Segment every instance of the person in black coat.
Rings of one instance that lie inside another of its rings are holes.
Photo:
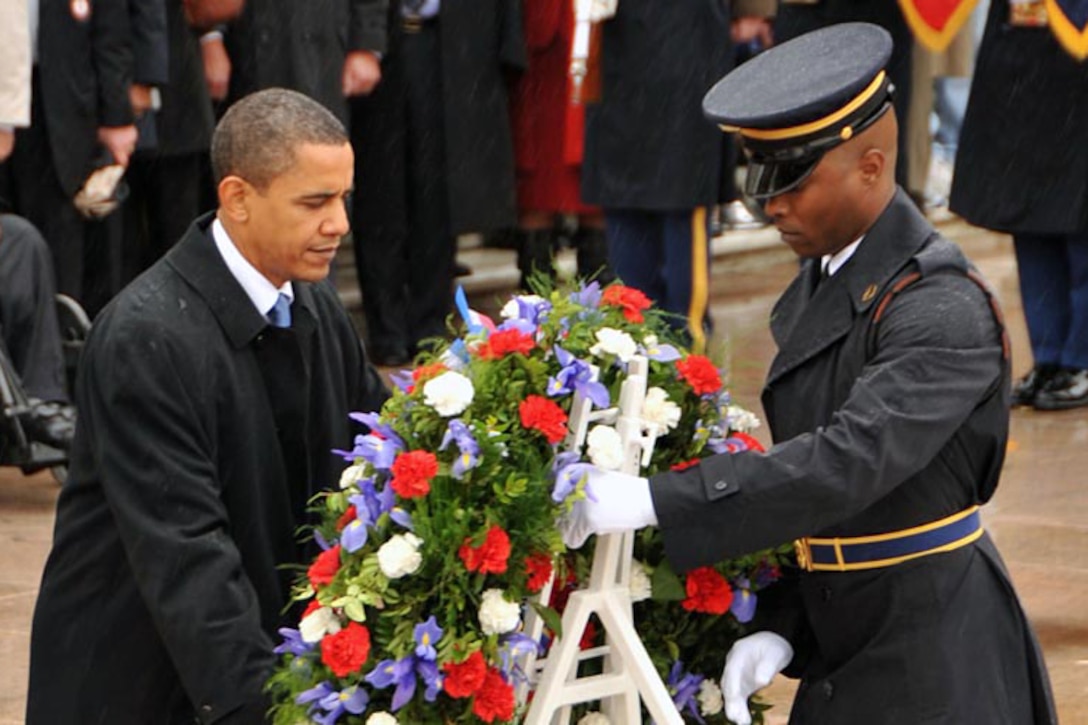
[[[0,195],[12,203],[12,210],[30,220],[43,234],[51,248],[56,269],[58,290],[79,300],[83,298],[85,225],[72,200],[96,166],[112,163],[126,164],[138,138],[129,94],[134,65],[128,4],[126,0],[73,1],[65,0],[40,0],[36,37],[31,39],[35,49],[32,88],[32,114],[30,127],[17,130],[15,150],[0,174]]]
[[[816,31],[762,53],[716,85],[704,103],[709,118],[737,131],[751,156],[747,192],[760,199],[787,244],[804,259],[799,274],[775,305],[770,326],[778,347],[761,399],[776,444],[769,451],[714,455],[684,472],[661,472],[649,479],[595,470],[587,483],[596,500],[579,501],[566,525],[566,539],[576,545],[588,535],[658,524],[671,565],[681,572],[795,540],[798,567],[761,595],[757,633],[738,640],[728,654],[722,680],[727,714],[735,723],[748,723],[748,698],[780,671],[802,679],[789,719],[792,724],[874,723],[912,725],[925,722],[1013,725],[1057,723],[1045,665],[1000,556],[981,524],[978,508],[991,498],[998,482],[1008,437],[1009,346],[995,299],[959,249],[938,234],[894,181],[897,127],[884,68],[891,54],[891,37],[877,25],[852,23]]]
[[[239,101],[218,126],[211,148],[221,204],[217,213],[199,218],[176,247],[118,295],[97,319],[84,352],[76,396],[80,414],[68,481],[59,498],[53,548],[47,561],[32,625],[27,723],[263,723],[268,704],[262,690],[274,664],[273,637],[284,619],[294,572],[289,567],[313,556],[297,534],[312,495],[336,485],[342,467],[330,449],[351,445],[350,410],[376,410],[387,395],[326,275],[340,240],[348,230],[345,200],[352,186],[352,152],[342,125],[317,102],[289,90],[269,90]]]
[[[1033,359],[1033,368],[1014,386],[1012,403],[1042,410],[1066,409],[1088,405],[1088,65],[1065,52],[1048,28],[1021,24],[1006,1],[991,2],[958,148],[949,207],[972,224],[1013,235],[1023,304]]]
[[[356,185],[368,192],[356,195],[353,210],[355,257],[366,318],[369,349],[380,364],[401,365],[409,361],[423,339],[444,335],[451,307],[456,235],[510,228],[516,221],[513,139],[508,107],[507,80],[526,65],[521,0],[493,0],[430,2],[395,0],[390,4],[388,51],[382,59],[382,81],[371,95],[354,97],[351,104],[351,134],[356,153]]]

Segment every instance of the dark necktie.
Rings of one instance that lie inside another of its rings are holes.
[[[269,321],[273,326],[281,328],[289,328],[291,325],[291,300],[286,294],[280,293],[274,305],[269,311],[267,315]]]

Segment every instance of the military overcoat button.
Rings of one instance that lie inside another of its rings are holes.
[[[830,700],[833,698],[834,690],[833,684],[829,681],[823,683],[822,690],[823,688],[823,694],[826,700]]]
[[[719,480],[714,484],[714,488],[719,491],[724,491],[728,486],[727,482],[723,480]]]

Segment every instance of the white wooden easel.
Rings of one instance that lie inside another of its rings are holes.
[[[614,725],[636,725],[641,722],[641,702],[659,725],[682,725],[682,719],[634,627],[629,587],[634,532],[598,536],[589,586],[570,595],[562,620],[563,636],[554,642],[547,659],[523,663],[527,674],[542,669],[524,725],[568,725],[573,704],[601,701],[601,710]],[[619,409],[591,412],[592,403],[579,393],[573,401],[567,445],[569,450],[581,450],[591,421],[613,418],[624,445],[623,473],[639,475],[641,465],[650,462],[657,432],[643,433],[641,414],[647,387],[648,361],[639,355],[629,363],[627,376],[622,386]],[[581,635],[590,617],[596,613],[606,633],[606,645],[582,652],[579,647]],[[601,658],[604,666],[600,675],[577,677],[579,662]],[[544,623],[534,614],[526,618],[526,634],[539,642]],[[552,584],[541,593],[541,600],[547,602]],[[523,702],[527,694],[527,683],[518,691]]]

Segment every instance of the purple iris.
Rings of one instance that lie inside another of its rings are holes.
[[[414,524],[411,515],[406,511],[399,507],[393,507],[389,512],[391,520],[393,521],[403,528],[414,532]]]
[[[673,701],[678,711],[682,712],[686,709],[699,723],[705,725],[705,721],[700,714],[697,701],[697,695],[701,684],[705,678],[700,675],[684,672],[682,662],[678,660],[674,664],[670,671],[669,677],[666,683],[669,691],[673,693]]]
[[[536,327],[545,319],[552,308],[551,303],[544,299],[538,299],[534,300],[524,296],[519,296],[515,298],[518,309],[517,318],[528,322]]]
[[[412,389],[415,383],[410,370],[400,370],[389,375],[390,380],[400,391],[407,393]]]
[[[363,714],[369,702],[369,697],[364,689],[353,685],[338,691],[327,682],[323,682],[315,687],[305,691],[296,698],[296,703],[301,705],[309,703],[311,707],[309,713],[313,721],[322,725],[333,725],[339,717],[345,713],[356,715]],[[324,710],[324,714],[319,714],[317,710]]]
[[[416,625],[414,635],[417,646],[414,652],[398,660],[382,660],[365,679],[376,688],[385,689],[391,686],[396,686],[391,705],[392,711],[397,711],[411,700],[415,693],[417,676],[422,679],[426,687],[424,698],[428,702],[434,702],[442,687],[442,677],[436,662],[437,652],[434,645],[443,635],[433,616],[424,622]]]
[[[589,399],[599,408],[605,408],[609,406],[610,398],[607,388],[602,384],[593,380],[593,373],[590,365],[559,346],[555,345],[553,349],[561,368],[555,376],[549,378],[547,389],[548,395],[553,397],[568,394],[577,391]]]
[[[678,349],[671,345],[665,344],[655,344],[651,346],[640,345],[638,350],[649,359],[659,362],[672,362],[681,358],[682,356]]]
[[[356,518],[347,525],[342,532],[340,542],[342,547],[349,552],[356,552],[367,543],[369,529],[375,527],[381,515],[392,510],[395,500],[395,493],[387,486],[380,492],[376,488],[373,479],[364,479],[359,483],[360,493],[350,496],[347,501],[356,508]]]
[[[570,299],[585,308],[594,309],[599,306],[602,294],[601,287],[598,281],[593,281],[588,284],[583,286],[577,291],[571,294]]]
[[[534,653],[540,656],[544,651],[537,642],[527,635],[515,632],[503,635],[500,641],[500,647],[499,654],[501,662],[501,670],[506,681],[528,682],[528,677],[518,665],[518,658]]]
[[[451,442],[456,444],[460,452],[453,465],[451,473],[455,478],[460,479],[464,473],[479,465],[479,446],[470,429],[462,420],[454,419],[449,422],[447,430],[438,449],[444,451]]]
[[[744,577],[739,577],[733,581],[733,598],[730,610],[739,623],[749,623],[753,618],[756,610],[757,596],[752,590],[748,579]]]
[[[500,331],[505,331],[515,329],[524,334],[530,336],[536,335],[537,325],[529,320],[518,318],[505,320],[497,329]]]
[[[556,478],[551,497],[554,502],[561,503],[576,489],[580,481],[586,476],[592,465],[587,463],[571,463],[558,469],[556,474]],[[587,496],[593,497],[587,486]]]
[[[433,615],[424,622],[417,624],[414,629],[414,638],[417,644],[415,654],[420,660],[434,662],[438,656],[435,645],[442,637],[443,631],[437,624]]]
[[[279,654],[289,653],[298,656],[304,655],[310,652],[313,648],[314,644],[306,643],[302,638],[299,630],[285,627],[277,630],[279,634],[283,637],[282,643],[274,648],[274,653]]]

